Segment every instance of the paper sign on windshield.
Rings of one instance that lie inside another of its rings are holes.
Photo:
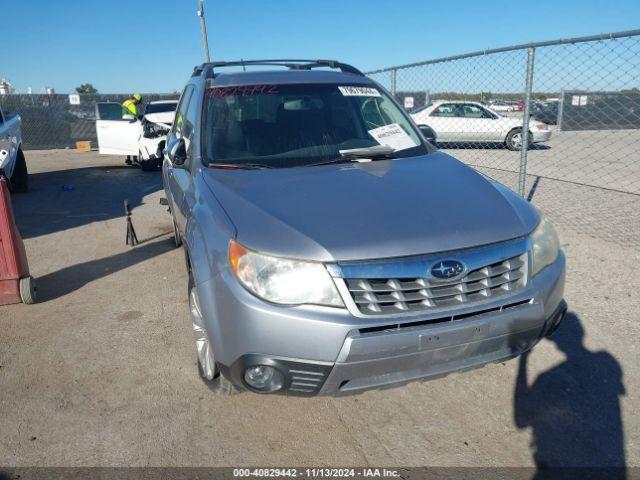
[[[349,86],[339,86],[338,88],[343,96],[360,96],[381,97],[380,93],[377,89],[369,87]]]
[[[417,146],[413,139],[397,124],[395,123],[389,125],[383,126],[369,131],[369,133],[376,141],[382,145],[386,145],[397,150],[395,151],[411,148]]]

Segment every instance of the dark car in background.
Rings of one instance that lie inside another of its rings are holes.
[[[558,122],[559,106],[559,102],[532,102],[530,109],[530,114],[537,120],[546,124],[551,125],[556,125]]]

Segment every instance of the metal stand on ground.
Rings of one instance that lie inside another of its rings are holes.
[[[127,230],[126,237],[126,244],[129,245],[134,246],[139,243],[135,230],[133,226],[131,218],[131,214],[132,214],[130,205],[128,200],[124,200],[124,205],[126,217]]]

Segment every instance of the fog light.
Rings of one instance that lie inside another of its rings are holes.
[[[284,377],[281,372],[271,366],[263,365],[256,365],[246,368],[244,376],[245,382],[251,387],[257,390],[265,392],[273,392],[282,389],[284,382]]]

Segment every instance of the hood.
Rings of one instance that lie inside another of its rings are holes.
[[[326,262],[359,260],[423,254],[468,248],[516,238],[531,233],[539,220],[533,207],[506,188],[498,188],[488,179],[446,154],[436,152],[425,156],[393,160],[280,169],[244,170],[203,169],[204,179],[221,203],[237,230],[237,241],[254,250],[281,256]]]
[[[164,126],[168,128],[172,126],[175,116],[175,111],[171,111],[167,112],[161,112],[146,114],[144,117],[147,121]]]

